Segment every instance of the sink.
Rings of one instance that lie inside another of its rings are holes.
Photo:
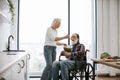
[[[3,50],[3,52],[25,52],[25,50],[8,50],[10,51],[6,50]]]

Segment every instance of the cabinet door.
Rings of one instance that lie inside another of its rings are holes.
[[[27,74],[25,75],[27,75],[27,79],[25,80],[29,80],[29,66],[30,54],[27,54],[26,57],[26,70]]]
[[[22,80],[27,80],[27,64],[26,59],[27,59],[25,55],[22,59],[21,57],[21,60],[19,62],[21,65],[21,73],[19,75],[19,79]]]
[[[27,71],[26,66],[26,56],[25,56],[22,58],[13,65],[12,70],[12,80],[27,80],[27,73],[26,69]]]
[[[12,80],[11,77],[12,79],[11,74],[11,68],[6,69],[1,75],[1,78],[5,80]]]
[[[0,0],[0,23],[8,23],[9,22],[8,17],[9,13],[8,15],[9,9],[9,5],[7,1],[8,0]]]
[[[21,72],[21,65],[18,60],[12,67],[12,80],[19,80],[19,75]]]
[[[7,10],[8,12],[9,8],[9,5],[7,1],[8,0],[0,0],[0,10],[2,11],[3,10]]]

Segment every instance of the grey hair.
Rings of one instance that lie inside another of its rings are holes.
[[[53,26],[55,24],[62,21],[61,20],[60,18],[54,18],[54,19],[51,25]]]

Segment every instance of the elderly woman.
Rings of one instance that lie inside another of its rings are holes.
[[[61,19],[57,18],[55,18],[52,23],[51,27],[48,28],[46,34],[45,40],[44,51],[44,55],[46,63],[46,67],[45,67],[42,75],[41,80],[51,80],[52,74],[52,64],[54,60],[55,62],[56,56],[56,45],[66,45],[63,43],[58,42],[58,41],[69,38],[69,35],[67,35],[60,37],[57,36],[57,30],[60,26],[61,22]]]

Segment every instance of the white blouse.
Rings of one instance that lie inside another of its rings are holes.
[[[57,46],[56,45],[55,37],[56,37],[58,33],[57,30],[52,29],[54,28],[49,27],[47,30],[45,38],[45,45],[53,46]]]

